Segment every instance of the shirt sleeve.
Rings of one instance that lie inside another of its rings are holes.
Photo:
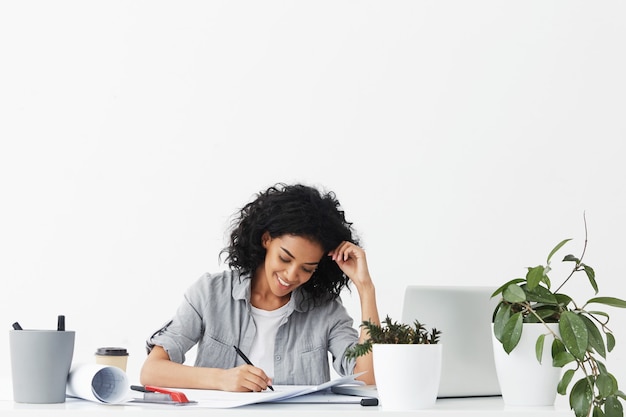
[[[354,327],[354,322],[343,305],[339,298],[330,303],[331,307],[328,316],[330,323],[329,350],[331,354],[333,367],[338,374],[342,376],[349,375],[353,373],[356,362],[353,358],[349,360],[345,358],[345,353],[347,349],[355,345],[358,341],[358,332]]]
[[[204,282],[209,278],[204,275],[187,290],[181,303],[172,319],[161,328],[154,333],[147,341],[147,346],[148,352],[156,345],[161,346],[168,354],[171,361],[179,363],[184,363],[185,359],[185,353],[189,351],[201,338],[203,331],[203,321],[202,316],[198,307],[202,304],[202,299],[207,296]]]

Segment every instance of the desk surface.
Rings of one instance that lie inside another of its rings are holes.
[[[354,404],[259,404],[227,409],[216,409],[196,408],[192,406],[138,405],[106,405],[82,400],[70,399],[61,404],[21,404],[8,400],[0,400],[0,413],[3,417],[20,416],[39,416],[46,417],[65,416],[104,415],[145,416],[170,416],[175,409],[177,414],[192,417],[205,417],[209,414],[213,417],[249,417],[252,411],[255,416],[275,417],[279,416],[292,417],[296,412],[299,417],[330,416],[339,413],[344,417],[371,415],[384,416],[396,416],[413,415],[425,417],[462,416],[547,417],[574,417],[572,411],[560,405],[549,407],[507,408],[500,397],[488,398],[456,399],[440,399],[432,409],[407,412],[387,411],[382,407],[362,406]]]
[[[402,416],[439,417],[455,416],[490,417],[574,417],[574,413],[567,406],[567,397],[558,395],[554,407],[506,407],[501,397],[471,398],[438,399],[434,408],[407,412],[390,411],[380,406],[362,406],[358,404],[320,404],[272,403],[251,405],[227,409],[211,409],[188,406],[146,405],[110,405],[70,398],[63,404],[27,404],[15,403],[12,399],[12,389],[9,381],[0,378],[0,413],[1,417],[26,416],[42,417],[81,416],[118,415],[122,416],[162,417],[171,416],[173,411],[182,416],[189,417],[249,417],[253,411],[255,417],[292,417],[296,414],[301,417],[331,416],[340,413],[342,417],[373,416]]]

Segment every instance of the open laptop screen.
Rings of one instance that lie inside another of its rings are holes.
[[[492,396],[501,394],[494,364],[491,331],[491,319],[498,298],[490,299],[495,288],[480,286],[437,286],[415,285],[406,287],[402,312],[402,322],[410,324],[417,319],[429,329],[434,327],[442,331],[440,339],[443,354],[442,371],[438,398],[453,397]]]

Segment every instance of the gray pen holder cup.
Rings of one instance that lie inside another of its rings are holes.
[[[12,374],[13,396],[15,402],[22,403],[65,403],[67,381],[73,357],[75,338],[75,331],[37,330],[11,330],[9,336]]]

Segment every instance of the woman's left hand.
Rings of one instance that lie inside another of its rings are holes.
[[[369,271],[365,251],[360,247],[350,242],[344,241],[336,248],[328,253],[347,277],[353,282],[357,289],[359,294],[361,305],[361,321],[368,320],[376,324],[380,324],[379,316],[376,301],[375,289]],[[364,375],[358,378],[366,384],[376,384],[373,372],[373,367],[372,354],[367,354],[356,359],[354,371],[356,373],[367,371]],[[368,336],[368,332],[364,329],[361,329],[359,340],[360,344],[364,342]]]
[[[365,251],[360,247],[350,242],[344,241],[336,248],[329,253],[329,256],[334,260],[345,275],[349,277],[352,282],[359,288],[363,285],[371,284],[371,278],[369,273]]]

